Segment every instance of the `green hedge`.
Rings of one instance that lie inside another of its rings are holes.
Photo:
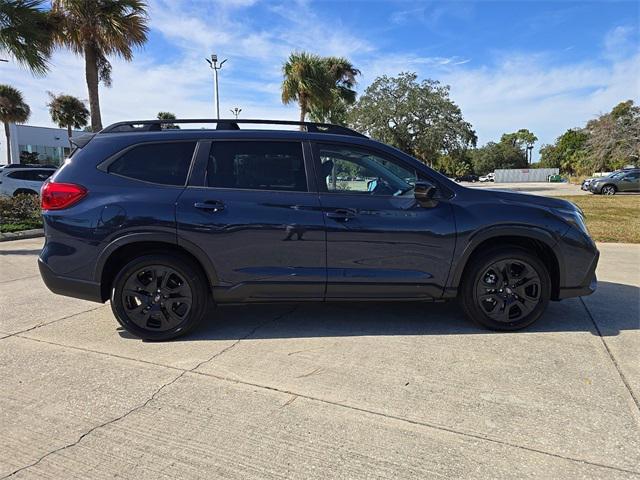
[[[30,195],[22,194],[12,197],[4,196],[0,196],[0,232],[5,233],[42,227],[42,219],[40,207],[40,198],[36,195]]]

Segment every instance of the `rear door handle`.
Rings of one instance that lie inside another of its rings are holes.
[[[341,221],[345,221],[356,216],[357,212],[353,209],[345,208],[343,209],[335,209],[337,210],[326,212],[326,217]]]
[[[197,202],[193,204],[195,208],[207,211],[214,213],[224,210],[225,206],[223,202],[217,201],[213,201]]]

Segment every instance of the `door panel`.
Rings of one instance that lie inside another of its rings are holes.
[[[283,161],[290,162],[291,152],[287,153],[282,146],[280,155],[266,155],[260,152],[262,147],[258,141],[247,147],[248,142],[215,142],[213,144],[206,169],[193,169],[207,171],[206,184],[215,186],[189,186],[179,198],[177,206],[178,236],[199,246],[209,256],[219,282],[214,287],[214,297],[217,302],[234,302],[297,299],[323,300],[326,281],[326,251],[324,222],[317,194],[299,191],[281,191],[258,189],[266,187],[287,189],[306,188],[303,168],[294,179],[286,170],[280,171]]]
[[[439,298],[442,294],[448,275],[455,244],[455,224],[451,207],[446,198],[436,199],[421,207],[413,196],[413,183],[422,177],[414,168],[393,157],[377,151],[346,145],[317,143],[313,149],[319,187],[322,191],[320,199],[327,227],[327,299],[349,298],[406,299]]]
[[[364,196],[357,195],[323,194],[321,200],[327,223],[327,264],[328,270],[327,298],[363,297],[368,298],[436,298],[441,296],[448,274],[455,243],[452,210],[448,202],[439,201],[429,208],[419,206],[413,198]],[[332,211],[349,208],[354,216],[344,219],[330,218]]]

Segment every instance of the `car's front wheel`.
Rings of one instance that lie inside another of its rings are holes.
[[[466,315],[475,322],[485,327],[496,330],[516,330],[529,326],[539,318],[547,307],[550,298],[551,282],[548,270],[540,260],[523,249],[515,247],[508,247],[503,249],[494,249],[485,252],[476,258],[465,273],[461,291],[461,302]]]
[[[601,194],[606,195],[615,195],[616,191],[616,187],[612,185],[604,185],[601,190]]]
[[[112,310],[119,323],[130,333],[145,340],[167,340],[187,334],[199,325],[205,316],[209,301],[209,291],[206,278],[197,266],[187,258],[178,255],[150,254],[132,260],[122,267],[114,280],[111,297]]]

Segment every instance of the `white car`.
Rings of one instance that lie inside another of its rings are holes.
[[[56,167],[47,167],[20,165],[8,165],[0,170],[0,195],[5,195],[12,196],[20,194],[39,194],[42,184],[56,171]]]
[[[480,182],[491,182],[495,181],[495,173],[488,173],[487,175],[483,176],[482,175],[479,179]]]

